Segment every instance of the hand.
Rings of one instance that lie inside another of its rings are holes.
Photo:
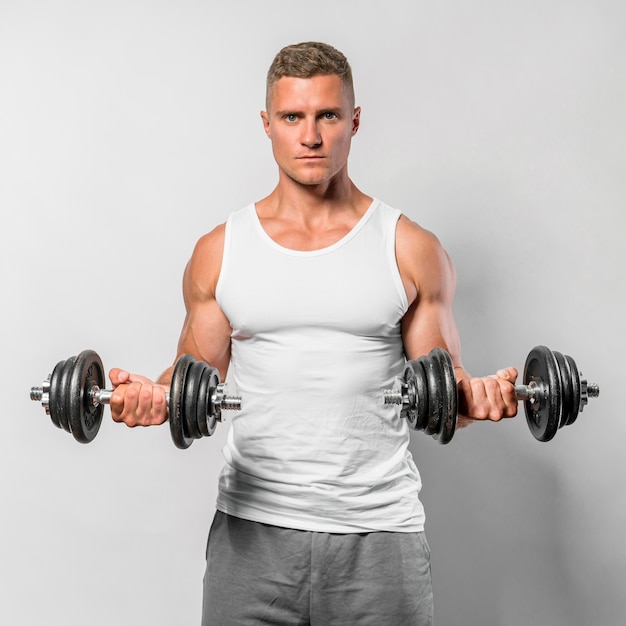
[[[168,419],[168,407],[166,399],[167,388],[157,384],[145,377],[133,374],[118,368],[114,368],[108,373],[114,389],[110,402],[110,406],[113,420],[117,422],[124,422],[128,427],[158,425],[162,424]]]
[[[484,420],[499,421],[504,418],[512,417],[517,414],[518,402],[515,392],[515,382],[519,373],[512,366],[498,371],[496,375],[479,378],[466,378],[459,380],[457,385],[459,406],[459,425],[464,426],[475,420]]]

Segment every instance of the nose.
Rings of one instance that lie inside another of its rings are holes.
[[[316,119],[310,119],[305,121],[302,125],[301,143],[310,148],[314,148],[318,147],[323,143]]]

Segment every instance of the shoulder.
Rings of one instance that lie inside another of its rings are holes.
[[[399,262],[404,261],[412,263],[419,260],[429,266],[433,266],[441,264],[444,266],[451,266],[452,264],[449,256],[435,234],[425,229],[402,214],[399,218],[396,233],[396,252]]]
[[[453,290],[455,282],[455,270],[450,257],[435,234],[425,229],[402,214],[398,221],[396,232],[396,256],[399,269],[408,293],[412,292],[415,298],[418,293],[422,294]]]
[[[425,229],[409,218],[405,215],[401,214],[398,220],[396,235],[396,246],[402,251],[415,251],[419,249],[423,249],[427,252],[436,252],[442,247],[438,239],[435,234]]]
[[[211,257],[217,254],[220,258],[223,252],[226,228],[226,224],[222,223],[214,228],[213,230],[200,237],[196,244],[192,255],[192,259],[197,258]]]
[[[224,247],[226,224],[220,224],[211,231],[200,238],[195,245],[193,252],[184,272],[184,290],[186,295],[202,298],[214,296],[215,290],[220,272]]]

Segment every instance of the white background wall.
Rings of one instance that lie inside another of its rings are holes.
[[[412,448],[422,473],[433,562],[437,622],[441,626],[619,626],[626,621],[623,590],[626,577],[623,421],[624,283],[623,211],[626,194],[626,6],[621,0],[373,1],[268,2],[0,0],[0,273],[2,305],[0,384],[4,406],[0,423],[0,623],[12,625],[162,625],[199,623],[205,539],[212,513],[225,429],[183,452],[173,448],[167,428],[129,431],[106,418],[96,442],[84,447],[56,428],[27,394],[59,361],[89,347],[98,350],[107,369],[117,365],[155,376],[172,361],[182,320],[181,274],[197,238],[246,203],[269,193],[277,178],[258,112],[263,108],[265,71],[282,45],[312,39],[328,41],[347,53],[354,71],[363,125],[353,144],[351,175],[362,189],[398,207],[438,235],[456,262],[459,284],[455,310],[463,339],[465,367],[482,375],[509,363],[522,368],[527,352],[540,342],[573,356],[587,377],[601,384],[602,396],[548,445],[534,441],[522,416],[505,424],[474,426],[444,448],[420,433],[413,434]]]

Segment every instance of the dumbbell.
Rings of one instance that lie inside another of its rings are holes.
[[[525,414],[530,431],[538,441],[549,442],[560,428],[572,424],[591,398],[599,396],[599,385],[587,383],[572,358],[540,345],[532,349],[526,359],[523,376],[523,385],[515,385],[515,392],[517,399],[524,402]],[[443,444],[448,443],[454,435],[457,421],[457,397],[454,367],[450,356],[444,349],[436,348],[427,355],[407,362],[402,375],[396,382],[394,388],[384,392],[384,403],[400,405],[400,416],[406,419],[414,429],[424,431]]]
[[[109,403],[114,390],[104,389],[105,379],[103,364],[98,354],[92,350],[86,350],[75,356],[59,362],[41,387],[32,387],[30,393],[31,400],[40,401],[54,424],[73,435],[76,440],[82,443],[90,443],[97,434],[101,424],[104,405]],[[218,421],[223,421],[222,410],[239,410],[241,406],[241,397],[226,394],[226,385],[221,383],[217,369],[186,354],[178,358],[174,367],[170,389],[166,394],[168,406],[171,437],[178,448],[187,449],[195,439],[212,435]]]

